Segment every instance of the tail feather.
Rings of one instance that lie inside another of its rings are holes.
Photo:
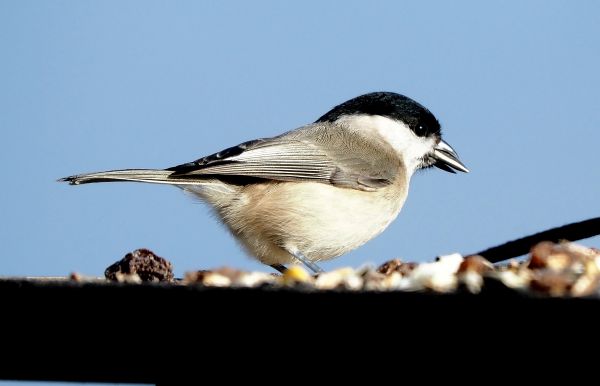
[[[114,182],[127,181],[151,183],[172,184],[177,184],[177,185],[198,183],[197,179],[176,177],[170,178],[174,171],[153,169],[126,169],[120,170],[107,171],[85,174],[75,175],[59,179],[60,182],[67,182],[71,185],[76,185],[89,183],[106,182]]]

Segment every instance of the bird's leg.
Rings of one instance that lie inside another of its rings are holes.
[[[325,271],[315,263],[306,258],[301,252],[297,251],[292,251],[286,248],[286,250],[315,274],[323,273]],[[283,274],[289,269],[282,264],[272,264],[269,266]]]
[[[295,258],[301,262],[314,273],[317,274],[322,273],[325,271],[321,268],[315,263],[311,261],[298,251],[294,252],[288,250]]]

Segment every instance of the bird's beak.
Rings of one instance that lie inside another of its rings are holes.
[[[456,173],[455,170],[463,172],[468,173],[469,171],[465,166],[459,159],[457,154],[451,146],[447,143],[441,140],[434,149],[433,154],[433,158],[437,159],[433,165],[441,169],[452,173]]]

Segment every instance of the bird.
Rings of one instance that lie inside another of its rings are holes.
[[[245,250],[261,262],[283,273],[287,265],[301,263],[315,273],[324,272],[317,263],[338,257],[359,247],[383,232],[398,215],[406,200],[410,181],[415,171],[433,166],[452,173],[469,171],[452,147],[442,139],[440,122],[428,109],[409,97],[393,92],[380,91],[364,94],[337,105],[314,122],[273,137],[251,140],[190,162],[163,169],[123,169],[75,175],[59,179],[72,185],[92,183],[126,181],[174,185],[207,203]]]

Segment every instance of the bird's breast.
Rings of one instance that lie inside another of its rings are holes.
[[[313,261],[325,260],[338,256],[358,247],[382,232],[398,214],[406,198],[405,184],[398,183],[370,192],[336,187],[326,184],[314,182],[281,182],[248,185],[243,189],[239,198],[234,204],[221,213],[223,220],[248,249],[262,261],[268,263],[275,253],[268,245],[290,250],[298,250]],[[281,255],[275,261],[282,263]]]

